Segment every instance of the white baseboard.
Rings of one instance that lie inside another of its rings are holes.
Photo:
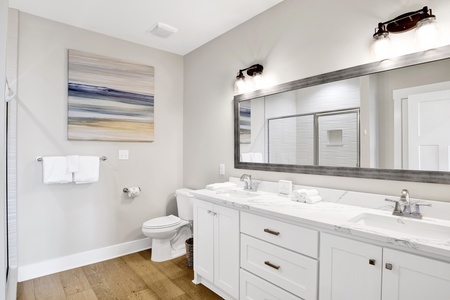
[[[18,281],[20,282],[40,277],[59,272],[91,264],[110,259],[151,248],[151,238],[145,238],[143,239],[134,241],[107,247],[80,253],[32,264],[21,266],[18,269]]]

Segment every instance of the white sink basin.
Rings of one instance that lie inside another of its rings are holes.
[[[218,196],[225,197],[232,199],[247,199],[259,196],[261,196],[261,194],[260,193],[248,191],[240,190],[228,189],[230,190],[224,190],[216,191],[216,193]]]
[[[358,224],[375,228],[407,234],[419,238],[438,240],[446,241],[450,239],[450,227],[444,225],[432,223],[426,220],[420,220],[410,219],[403,217],[379,215],[367,213],[364,213],[348,221]]]

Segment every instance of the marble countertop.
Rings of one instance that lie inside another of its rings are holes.
[[[421,220],[392,216],[392,205],[374,208],[365,207],[326,201],[309,204],[293,201],[288,197],[280,196],[272,192],[258,191],[256,196],[248,198],[236,198],[227,193],[203,189],[193,191],[194,196],[198,199],[236,208],[242,211],[246,211],[273,217],[314,227],[318,230],[333,231],[377,242],[383,246],[391,245],[395,248],[407,249],[414,252],[436,255],[443,259],[450,261],[450,237],[450,224],[449,220],[425,217]],[[363,214],[367,214],[385,217],[395,223],[392,225],[403,224],[411,228],[410,232],[417,232],[417,235],[393,230],[388,226],[381,226],[385,228],[369,226],[355,221]],[[422,226],[428,224],[441,226],[443,238],[430,238],[425,230],[421,230]]]

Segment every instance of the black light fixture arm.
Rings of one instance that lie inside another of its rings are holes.
[[[238,78],[244,77],[243,74],[244,71],[247,71],[247,73],[249,76],[253,76],[257,74],[261,74],[263,71],[263,66],[259,64],[255,64],[247,68],[239,70],[237,77]]]
[[[378,27],[375,30],[374,36],[390,32],[394,33],[407,31],[415,27],[418,21],[431,17],[436,17],[432,14],[432,10],[425,6],[421,9],[416,11],[406,13],[396,17],[396,18],[383,22],[378,23]]]

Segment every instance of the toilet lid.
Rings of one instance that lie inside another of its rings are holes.
[[[165,228],[174,226],[180,223],[181,219],[180,218],[173,215],[169,215],[169,216],[160,217],[149,220],[145,222],[144,221],[143,227],[146,228]]]

